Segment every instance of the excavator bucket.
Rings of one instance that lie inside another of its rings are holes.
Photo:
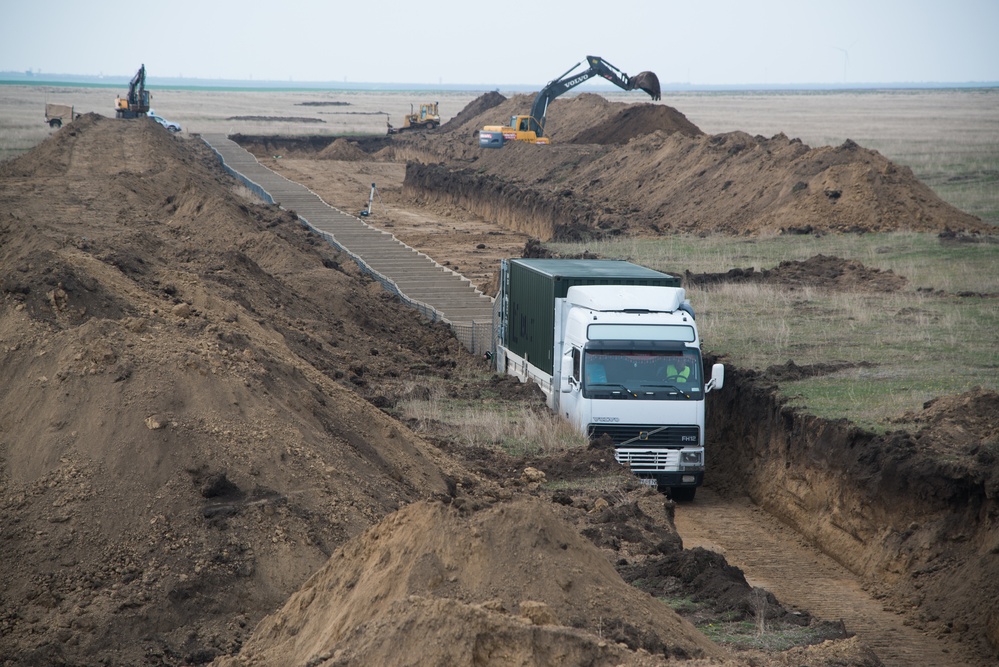
[[[639,73],[630,79],[630,85],[632,89],[636,88],[641,89],[648,93],[654,100],[661,100],[661,91],[659,79],[655,73],[650,71],[644,71]]]

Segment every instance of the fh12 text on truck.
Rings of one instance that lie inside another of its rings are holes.
[[[699,335],[693,311],[677,277],[617,260],[513,259],[504,261],[501,270],[496,348],[497,371],[537,383],[546,394],[548,406],[592,439],[609,438],[614,445],[616,461],[629,467],[643,482],[668,492],[674,500],[692,500],[705,475],[705,396],[724,385],[724,365],[714,364],[709,380],[704,377]]]

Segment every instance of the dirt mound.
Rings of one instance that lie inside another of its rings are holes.
[[[367,153],[356,145],[356,144],[342,137],[335,140],[318,154],[317,159],[349,161],[354,161],[362,159],[369,159]]]
[[[324,656],[335,664],[546,664],[550,659],[560,664],[641,664],[618,643],[662,657],[695,658],[725,656],[692,626],[654,598],[624,583],[603,554],[560,520],[540,501],[526,499],[503,503],[469,514],[439,503],[416,503],[405,508],[347,544],[278,612],[262,621],[237,658],[219,661],[219,665],[299,665]],[[419,627],[431,631],[450,628],[445,641],[426,642],[426,635],[412,631],[415,618]]]
[[[91,114],[64,127],[36,149],[1,167],[3,212],[0,222],[0,377],[0,510],[4,515],[1,579],[0,662],[7,664],[119,664],[200,662],[233,650],[258,619],[281,603],[345,541],[406,502],[449,493],[457,467],[371,403],[384,402],[401,370],[411,377],[446,375],[464,356],[447,329],[427,324],[387,295],[286,212],[249,203],[232,194],[234,185],[205,145],[141,120],[113,120]]]
[[[476,119],[498,106],[508,99],[504,96],[496,91],[492,91],[482,95],[468,104],[457,114],[442,125],[440,129],[442,132],[454,130],[467,124],[474,119]]]
[[[872,269],[859,262],[821,255],[817,255],[803,261],[791,260],[781,262],[776,268],[757,271],[753,268],[732,269],[725,273],[705,274],[694,274],[688,271],[684,275],[685,284],[702,286],[721,283],[751,283],[779,285],[792,288],[805,287],[815,287],[849,291],[874,292],[892,292],[902,289],[907,283],[906,278],[888,270]]]
[[[594,144],[623,144],[636,137],[658,131],[668,135],[677,132],[691,137],[705,134],[680,112],[670,106],[649,104],[636,104],[628,106],[603,123],[590,127],[572,137],[571,143]]]
[[[991,226],[943,202],[907,168],[849,140],[837,147],[811,147],[781,134],[768,138],[737,132],[706,136],[677,111],[664,105],[612,103],[597,95],[585,94],[556,100],[550,105],[546,134],[554,143],[544,147],[512,142],[499,151],[478,149],[476,134],[482,126],[506,123],[510,115],[529,112],[533,97],[519,94],[476,116],[469,114],[451,133],[407,139],[407,149],[424,163],[443,162],[440,168],[454,174],[430,178],[418,173],[408,183],[420,197],[456,205],[543,240],[604,237],[614,235],[657,235],[676,232],[749,235],[783,233],[853,233],[902,230],[991,233]]]
[[[910,412],[902,415],[896,420],[903,423],[916,423],[922,426],[916,434],[917,441],[923,444],[948,450],[956,447],[964,449],[962,453],[974,457],[983,464],[988,465],[999,459],[999,394],[977,387],[960,395],[940,397],[927,402],[921,412]]]

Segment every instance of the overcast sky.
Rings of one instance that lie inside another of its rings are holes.
[[[590,55],[600,56],[629,75],[652,69],[664,84],[906,83],[999,81],[999,0],[589,0],[537,0],[528,3],[439,0],[403,2],[395,0],[284,0],[277,2],[218,0],[157,0],[130,3],[104,0],[0,0],[0,71],[131,76],[145,63],[148,76],[293,81],[503,85],[516,84],[544,85]]]

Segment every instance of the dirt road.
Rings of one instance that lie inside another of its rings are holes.
[[[811,546],[795,532],[756,506],[746,497],[727,499],[706,488],[699,490],[697,501],[676,506],[675,522],[685,548],[701,547],[723,554],[730,564],[742,569],[749,582],[774,594],[784,605],[805,610],[819,617],[831,620],[841,619],[847,631],[872,646],[887,667],[909,667],[913,665],[962,666],[970,664],[947,651],[937,639],[905,625],[902,616],[886,609],[863,588],[858,578],[827,555]]]

